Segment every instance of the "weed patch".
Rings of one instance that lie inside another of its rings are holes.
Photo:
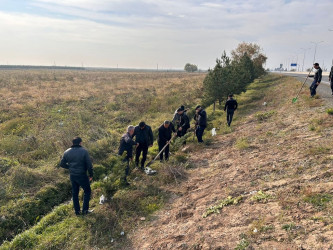
[[[236,197],[229,196],[225,199],[220,201],[217,205],[208,207],[202,216],[204,218],[208,217],[210,214],[217,213],[219,214],[221,209],[226,206],[231,205],[235,205],[239,203],[242,199],[244,197],[240,196]]]

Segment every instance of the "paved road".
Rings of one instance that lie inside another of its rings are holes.
[[[329,82],[328,81],[328,76],[324,75],[323,75],[321,83],[317,88],[317,93],[321,98],[325,100],[332,105],[333,105],[333,97]],[[307,74],[305,73],[284,72],[283,72],[281,74],[287,75],[293,77],[294,77],[298,80],[303,83],[307,76]],[[308,78],[307,82],[306,82],[309,87],[313,81],[313,78]],[[309,90],[309,94],[310,96],[310,92]],[[307,89],[309,89],[308,86]],[[304,88],[306,87],[305,85]]]

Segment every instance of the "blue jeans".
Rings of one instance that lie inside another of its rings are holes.
[[[316,88],[318,87],[317,82],[317,80],[314,80],[311,85],[310,88],[310,93],[312,98],[314,95],[316,95]]]
[[[198,126],[196,130],[196,135],[199,143],[202,143],[203,142],[202,138],[205,128],[206,127]]]
[[[70,175],[70,179],[72,184],[72,189],[73,203],[76,215],[80,213],[80,205],[78,196],[80,187],[82,187],[84,191],[83,212],[88,211],[89,207],[89,203],[91,194],[91,191],[89,179],[87,175],[81,175],[77,176],[73,175]]]

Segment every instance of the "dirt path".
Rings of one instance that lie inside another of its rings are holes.
[[[190,160],[195,167],[189,170],[187,180],[172,188],[173,195],[164,209],[155,214],[154,218],[137,228],[129,237],[132,246],[136,249],[235,249],[296,249],[328,249],[333,247],[332,189],[333,185],[332,161],[331,157],[332,147],[333,121],[325,112],[325,108],[309,103],[309,107],[291,107],[287,105],[279,107],[271,117],[259,122],[255,115],[251,115],[237,126],[232,133],[218,136],[212,145],[206,146],[192,154]],[[243,196],[239,204],[226,206],[218,213],[214,213],[203,219],[203,214],[208,208],[229,196]],[[264,193],[264,198],[253,199],[261,189]],[[327,195],[326,200],[322,200],[322,194]]]

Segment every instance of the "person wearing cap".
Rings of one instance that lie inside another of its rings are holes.
[[[234,99],[232,94],[229,94],[228,97],[228,99],[225,104],[224,111],[227,111],[227,123],[229,127],[230,127],[234,113],[235,110],[237,109],[238,105],[237,101]]]
[[[177,109],[174,115],[174,117],[172,121],[172,123],[176,125],[177,129],[177,136],[180,137],[184,136],[189,128],[190,128],[190,122],[185,110],[184,106],[181,106],[181,107]]]
[[[313,67],[317,70],[314,76],[314,80],[311,85],[310,88],[310,93],[311,97],[314,97],[316,94],[316,89],[319,85],[321,81],[322,77],[322,69],[320,68],[318,63],[314,63]]]
[[[174,132],[175,134],[176,131],[172,123],[171,122],[166,120],[159,128],[158,131],[158,139],[159,151],[161,151],[166,144],[171,140],[172,136],[172,132]],[[165,160],[167,161],[169,157],[169,144],[160,155],[160,160],[162,163],[163,159],[163,152],[164,154]]]
[[[153,135],[151,127],[147,125],[146,125],[144,121],[140,122],[138,126],[136,126],[134,130],[133,137],[135,136],[135,142],[139,144],[137,148],[136,149],[136,154],[135,161],[137,168],[139,165],[139,159],[142,151],[141,170],[144,170],[144,166],[146,159],[148,151],[148,147],[154,146],[153,145]]]
[[[196,120],[196,135],[199,143],[203,143],[202,137],[205,129],[207,126],[207,115],[205,110],[199,105],[195,108],[196,114],[194,119]]]
[[[75,137],[72,141],[72,146],[64,152],[63,156],[61,160],[60,165],[62,168],[69,169],[70,175],[70,180],[72,184],[72,189],[73,203],[76,216],[82,214],[84,215],[88,214],[89,210],[89,204],[91,193],[90,181],[92,181],[93,177],[93,168],[91,160],[88,151],[82,147],[82,139],[79,137]],[[84,197],[82,213],[80,211],[80,205],[78,196],[80,187],[82,187],[84,191]],[[87,176],[87,172],[89,173],[89,177]]]
[[[332,96],[333,94],[333,67],[332,65],[331,70],[329,76],[329,80],[331,89],[332,91]]]
[[[126,150],[126,155],[124,159],[124,162],[126,162],[125,175],[124,179],[125,185],[129,185],[128,180],[127,182],[127,177],[129,174],[130,166],[129,168],[129,163],[132,159],[133,151],[133,147],[134,145],[138,146],[140,144],[132,140],[132,135],[133,137],[135,127],[131,125],[127,127],[127,133],[126,133],[121,137],[120,144],[119,148],[118,155],[123,155],[123,154]]]

